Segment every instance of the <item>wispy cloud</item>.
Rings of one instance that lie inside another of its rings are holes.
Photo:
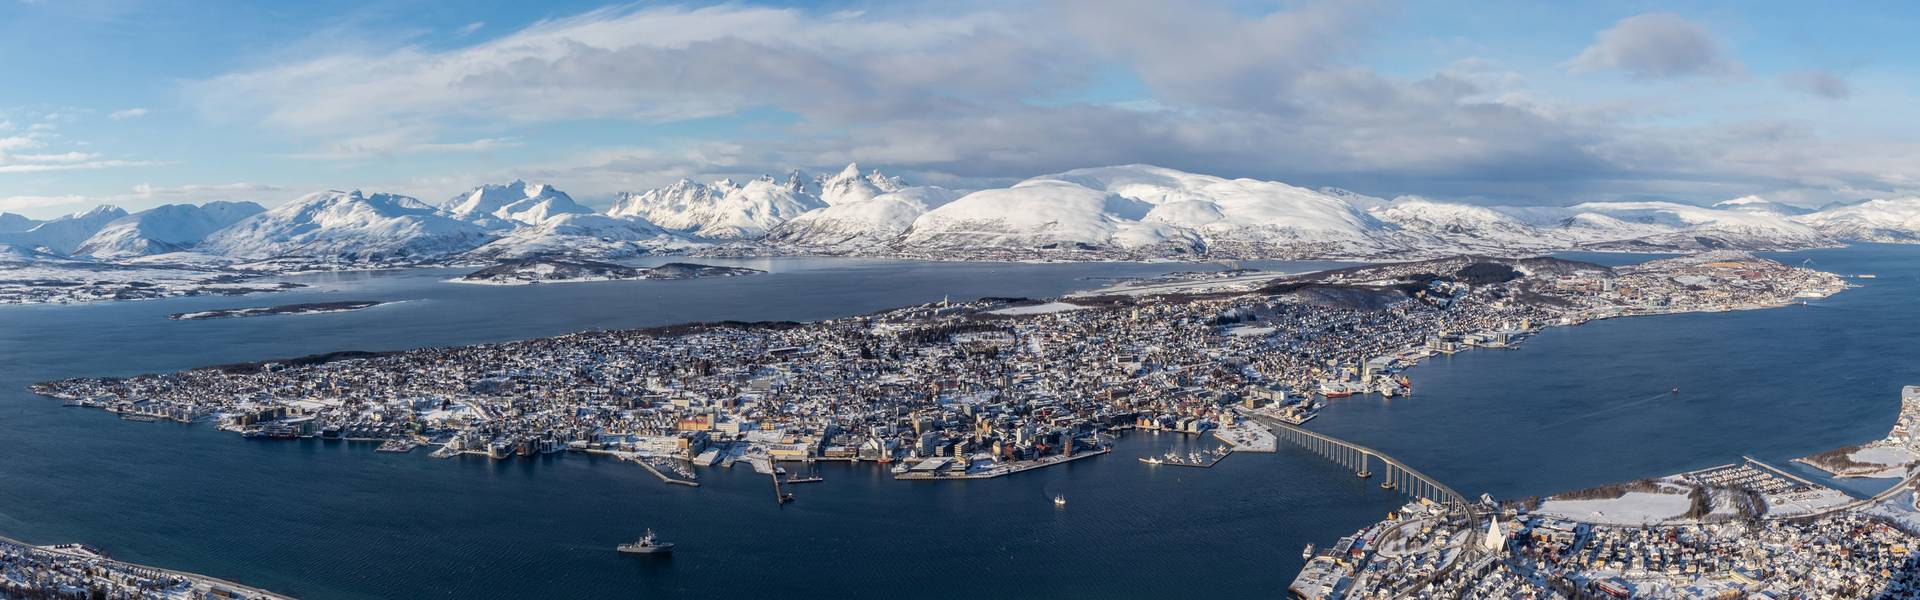
[[[110,119],[118,121],[132,119],[142,117],[148,114],[148,110],[144,108],[129,108],[127,109],[117,110],[112,112],[108,115]]]
[[[1779,78],[1783,85],[1790,89],[1829,99],[1844,99],[1851,96],[1851,87],[1847,80],[1832,72],[1823,70],[1808,70],[1785,73]]]

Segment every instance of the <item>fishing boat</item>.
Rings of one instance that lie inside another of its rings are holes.
[[[674,547],[674,543],[658,541],[653,531],[649,528],[645,534],[632,543],[622,544],[617,547],[617,552],[631,554],[659,554],[670,553]]]

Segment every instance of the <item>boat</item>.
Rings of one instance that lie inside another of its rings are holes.
[[[660,554],[671,553],[675,543],[658,541],[653,531],[649,528],[645,534],[632,543],[622,544],[617,547],[618,552],[630,554]]]
[[[1307,543],[1302,553],[1302,560],[1309,559],[1313,556],[1313,554],[1315,548],[1312,543]]]
[[[1054,506],[1065,506],[1066,500],[1063,495],[1056,494],[1053,499]]]
[[[1157,465],[1164,463],[1163,459],[1156,457],[1140,457],[1139,460],[1144,463],[1148,464]]]

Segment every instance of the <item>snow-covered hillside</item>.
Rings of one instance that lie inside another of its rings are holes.
[[[254,202],[235,202],[217,201],[198,206],[187,204],[170,204],[143,211],[112,221],[77,247],[72,254],[105,259],[124,258],[188,250],[201,243],[206,236],[266,210]]]
[[[666,231],[638,217],[614,217],[598,214],[577,214],[567,213],[544,220],[535,225],[520,228],[498,239],[464,254],[463,258],[492,260],[525,258],[543,256],[569,256],[593,258],[619,258],[666,251],[687,250],[701,245]]]
[[[1796,220],[1834,238],[1857,241],[1901,243],[1920,243],[1920,196],[1892,199],[1879,199],[1827,208],[1817,212],[1799,216]]]
[[[956,191],[933,186],[903,188],[861,200],[839,200],[832,205],[805,213],[773,228],[764,238],[765,242],[801,248],[844,252],[880,248],[893,242],[929,210],[945,205],[962,195]]]
[[[41,221],[33,219],[17,214],[5,212],[0,212],[0,233],[16,232],[25,231],[39,225]]]
[[[493,240],[496,236],[477,225],[454,219],[414,198],[383,193],[367,195],[357,190],[317,192],[244,220],[209,236],[202,246],[201,251],[245,258],[267,258],[285,256],[353,262],[409,262],[444,257],[464,252]]]
[[[1222,178],[1145,165],[1128,165],[1082,169],[1032,178],[1008,188],[978,191],[926,214],[916,221],[901,243],[912,248],[959,248],[998,247],[1027,249],[1057,247],[1135,249],[1158,246],[1196,251],[1205,248],[1234,247],[1241,252],[1293,256],[1316,254],[1351,256],[1386,251],[1398,247],[1380,220],[1340,197],[1277,182]]]
[[[904,247],[919,250],[974,251],[1002,248],[1087,250],[1108,249],[1135,251],[1157,247],[1197,252],[1201,241],[1196,235],[1172,226],[1142,220],[1154,208],[1151,204],[1071,182],[1037,177],[1006,188],[976,191],[930,211],[916,219],[900,241]]]
[[[10,244],[32,249],[43,248],[60,254],[70,254],[82,244],[108,224],[127,215],[124,210],[110,206],[102,205],[86,211],[63,216],[39,223],[26,230],[0,233],[0,244]]]

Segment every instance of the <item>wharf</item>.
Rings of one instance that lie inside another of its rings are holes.
[[[1177,462],[1158,459],[1152,459],[1145,457],[1138,459],[1142,462],[1149,465],[1170,466],[1202,468],[1211,468],[1227,457],[1231,455],[1231,452],[1224,454],[1208,454],[1212,459],[1199,462],[1189,462],[1183,459]]]
[[[627,460],[638,464],[649,473],[666,483],[691,487],[700,487],[698,482],[677,479],[666,474],[651,464],[643,457],[632,454],[607,452],[623,460]]]
[[[1055,455],[1032,461],[1028,461],[1000,466],[980,472],[951,475],[911,471],[893,476],[897,480],[962,480],[989,479],[1034,469],[1062,464],[1069,462],[1106,454],[1111,451],[1111,448],[1101,448],[1074,454],[1070,457]]]

